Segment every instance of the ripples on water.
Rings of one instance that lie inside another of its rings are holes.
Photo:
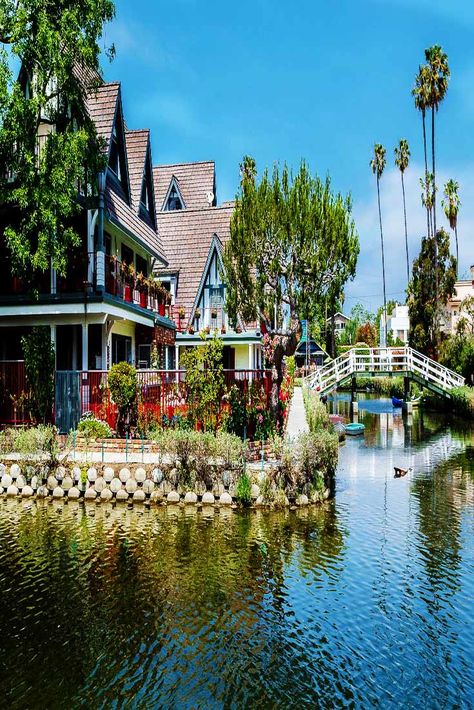
[[[474,627],[472,605],[474,586],[474,457],[471,432],[450,432],[441,421],[417,415],[410,426],[386,405],[369,404],[380,408],[376,414],[366,409],[360,415],[367,428],[366,440],[350,439],[341,452],[336,500],[319,509],[279,513],[154,509],[0,501],[0,705],[13,708],[208,707],[471,707],[474,699]],[[408,477],[394,480],[392,466],[408,463],[415,469]]]

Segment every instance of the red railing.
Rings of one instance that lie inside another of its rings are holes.
[[[166,316],[172,318],[170,311],[171,307],[167,304],[163,303],[158,297],[151,293],[145,285],[143,289],[138,288],[136,279],[125,275],[122,268],[123,263],[115,258],[107,255],[105,263],[105,291],[111,295],[121,298],[126,302],[135,304],[143,308],[148,309],[162,316]]]
[[[27,402],[27,390],[24,361],[0,361],[0,422],[4,424],[19,424],[29,422],[29,414]]]
[[[165,417],[169,420],[177,416],[186,416],[188,395],[186,381],[186,371],[180,370],[158,371],[142,370],[137,372],[140,412],[142,416],[150,417],[159,423]],[[77,374],[80,379],[80,415],[90,411],[96,417],[105,421],[114,429],[116,424],[117,412],[116,406],[112,401],[108,387],[108,371],[84,371]],[[257,383],[268,406],[271,389],[271,376],[269,370],[224,370],[225,387],[219,403],[223,412],[227,406],[223,395],[232,385],[236,385],[244,395],[248,395],[252,383]]]

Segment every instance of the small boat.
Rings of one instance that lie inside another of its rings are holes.
[[[395,397],[392,397],[392,403],[393,407],[398,408],[402,408],[404,405],[404,401],[399,399]]]
[[[359,423],[351,423],[344,426],[347,435],[360,435],[364,433],[365,427],[363,424]]]
[[[408,472],[412,471],[412,468],[405,469],[398,467],[394,467],[394,478],[397,478],[404,477]]]

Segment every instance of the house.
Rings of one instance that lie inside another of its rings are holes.
[[[224,369],[253,370],[263,368],[263,355],[260,330],[255,323],[245,323],[239,318],[234,329],[231,324],[225,309],[225,277],[222,260],[222,250],[230,235],[230,224],[233,208],[233,202],[217,205],[215,166],[213,161],[170,165],[158,165],[154,169],[155,200],[158,230],[168,262],[167,266],[156,263],[155,274],[172,295],[173,312],[177,328],[175,352],[165,364],[170,369],[178,367],[180,353],[185,348],[202,344],[199,332],[206,331],[211,334],[217,331],[224,342]]]
[[[89,91],[87,101],[88,111],[105,146],[107,165],[105,172],[97,176],[97,188],[94,196],[78,194],[82,207],[74,223],[82,243],[71,253],[67,275],[61,276],[52,269],[46,274],[34,275],[26,282],[12,277],[3,232],[10,214],[0,208],[0,361],[22,359],[21,337],[34,325],[49,325],[55,346],[57,370],[106,370],[114,363],[125,360],[141,366],[149,366],[150,349],[153,343],[164,359],[169,348],[174,352],[176,325],[166,314],[167,294],[152,285],[153,273],[157,266],[165,268],[168,264],[163,241],[158,231],[149,130],[129,130],[125,122],[120,83],[107,83],[100,81],[99,86]],[[33,288],[39,293],[34,299],[31,295]],[[44,127],[40,126],[38,133],[42,135]]]
[[[335,331],[336,335],[340,334],[344,331],[346,326],[350,319],[350,318],[346,316],[341,312],[337,312],[334,316],[334,323]],[[326,322],[330,327],[332,323],[332,318],[330,317],[326,319]]]
[[[320,368],[329,356],[327,352],[311,337],[309,341],[309,347],[307,347],[307,342],[305,337],[303,337],[300,342],[295,352],[295,360],[297,368],[302,368],[306,367],[308,357],[309,359],[308,366],[315,365]]]
[[[404,344],[408,344],[409,330],[410,323],[409,320],[408,306],[396,304],[392,312],[387,318],[387,337],[391,339],[394,343],[398,340],[403,342]],[[382,312],[380,320],[380,330],[381,338],[383,338],[385,333],[384,324],[384,315]]]
[[[469,298],[474,298],[474,265],[470,267],[471,279],[461,280],[456,281],[454,295],[447,301],[443,331],[448,334],[454,333],[461,318],[465,318],[472,327],[474,326],[472,314],[474,310],[473,305],[467,310],[463,304]]]

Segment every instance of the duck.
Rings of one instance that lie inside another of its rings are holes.
[[[412,469],[410,466],[408,469],[404,469],[399,467],[394,467],[394,478],[398,478],[403,477],[408,473],[412,471]]]

